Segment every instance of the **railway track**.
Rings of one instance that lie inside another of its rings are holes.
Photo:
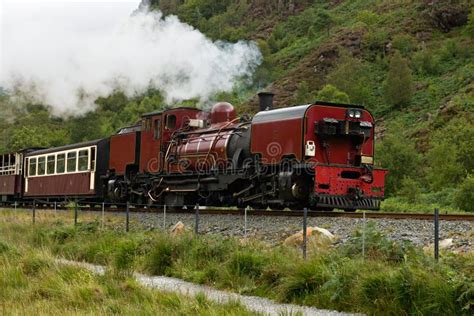
[[[416,220],[434,220],[434,214],[426,213],[400,213],[378,212],[365,212],[365,217],[372,219]],[[280,210],[268,210],[252,209],[247,211],[247,216],[262,216],[285,217],[303,217],[303,210],[284,211]],[[364,213],[360,212],[342,212],[308,211],[308,217],[324,217],[335,218],[339,217],[359,219],[364,217]],[[229,215],[244,216],[246,209],[235,209],[200,207],[199,213],[205,215]],[[466,214],[440,214],[439,219],[445,221],[474,221],[474,215]],[[158,213],[163,212],[163,207],[130,207],[130,212]],[[167,208],[167,213],[180,214],[195,214],[195,208],[181,209],[171,209]],[[104,211],[111,212],[126,212],[126,207],[106,207]],[[100,207],[79,206],[80,211],[101,211]],[[46,206],[42,205],[35,208],[40,209],[51,209],[51,206]],[[57,208],[63,210],[68,208],[59,205]]]

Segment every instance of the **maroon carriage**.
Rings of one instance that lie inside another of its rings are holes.
[[[24,151],[13,152],[0,155],[0,201],[4,203],[7,202],[12,202],[22,196],[23,182],[23,178],[24,156],[29,150],[22,150]]]
[[[104,188],[103,179],[108,168],[109,152],[109,139],[104,139],[60,147],[34,151],[26,155],[24,196],[28,198],[35,198],[60,199],[76,197],[97,199],[102,197]]]

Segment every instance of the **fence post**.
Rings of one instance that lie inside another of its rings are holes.
[[[54,210],[56,214],[57,212],[57,203],[55,200],[54,205]]]
[[[434,211],[434,256],[436,261],[440,260],[439,259],[439,209],[436,208]]]
[[[75,200],[74,207],[74,225],[77,226],[78,222],[78,205],[77,200]]]
[[[129,201],[127,201],[126,204],[126,232],[129,232],[129,214],[130,210]]]
[[[307,208],[304,208],[303,228],[303,258],[306,259],[307,255]]]
[[[14,205],[14,209],[16,213],[17,207],[17,203],[15,200]]]
[[[166,230],[166,215],[167,207],[165,203],[163,211],[163,230]]]
[[[247,206],[244,211],[244,238],[247,238],[247,214],[249,207],[250,206]]]
[[[365,243],[366,225],[366,214],[364,210],[363,213],[363,223],[362,240],[362,255],[364,261],[365,255]]]
[[[199,233],[199,222],[200,218],[198,217],[200,217],[199,210],[199,204],[197,203],[195,207],[195,234],[198,235]]]
[[[32,218],[32,221],[34,225],[36,221],[36,200],[33,200]]]
[[[105,202],[102,202],[101,222],[101,230],[104,230],[105,216]]]

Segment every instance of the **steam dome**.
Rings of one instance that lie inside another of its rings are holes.
[[[211,113],[211,124],[213,124],[231,121],[235,119],[236,117],[236,112],[234,108],[230,103],[224,102],[220,102],[215,104],[212,108]]]

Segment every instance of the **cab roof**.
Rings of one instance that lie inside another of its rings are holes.
[[[174,108],[170,108],[168,109],[155,111],[143,114],[142,113],[142,117],[146,117],[153,116],[157,115],[162,114],[165,112],[173,111],[178,110],[192,110],[201,111],[201,110],[194,107],[178,107]]]
[[[310,104],[281,108],[270,110],[258,112],[253,118],[252,123],[256,123],[288,119],[303,118],[306,112],[311,106],[318,105],[329,106],[343,108],[351,108],[364,109],[364,106],[346,104],[326,102],[322,101],[317,101]]]

